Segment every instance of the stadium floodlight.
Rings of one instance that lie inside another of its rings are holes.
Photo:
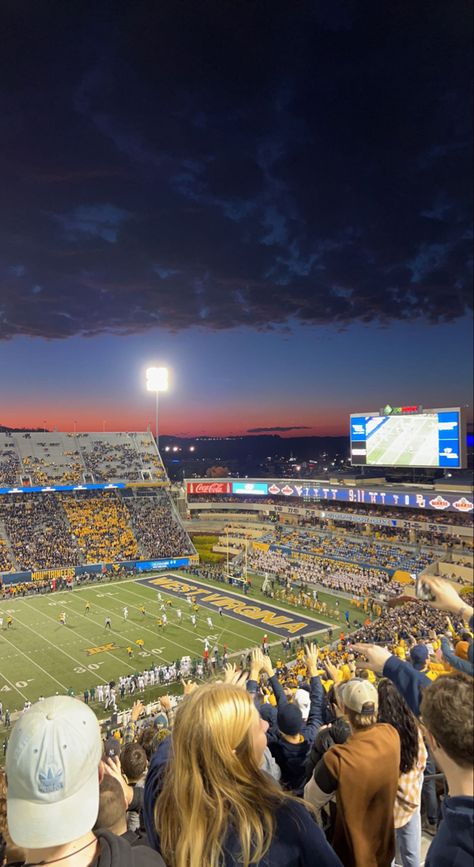
[[[159,398],[159,393],[168,390],[168,369],[165,367],[151,367],[146,369],[146,386],[147,390],[155,393],[155,437],[158,450],[159,448],[158,416]]]

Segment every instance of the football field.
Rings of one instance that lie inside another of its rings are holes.
[[[438,421],[435,415],[413,417],[390,417],[367,438],[367,465],[438,466]]]
[[[323,639],[327,628],[328,618],[315,619],[312,612],[282,603],[268,604],[256,586],[251,597],[222,584],[207,582],[185,575],[160,575],[145,578],[89,585],[71,591],[0,601],[3,627],[0,631],[0,698],[4,709],[20,710],[26,700],[33,702],[40,697],[73,690],[76,695],[93,686],[115,680],[120,676],[142,671],[154,663],[165,664],[185,656],[202,659],[206,637],[212,647],[217,644],[222,655],[224,643],[232,655],[261,642],[264,632],[268,634],[270,643],[277,643],[279,656],[283,635],[297,639],[302,634],[316,634]],[[199,607],[196,628],[191,621],[191,607],[185,597],[191,596]],[[157,625],[164,603],[169,624],[163,630]],[[6,628],[7,614],[13,617],[13,626]],[[59,622],[61,612],[66,613],[66,626]],[[105,627],[105,618],[110,617],[111,629]],[[127,647],[133,647],[133,656],[129,659]],[[177,608],[182,610],[182,619],[178,621]],[[143,648],[136,645],[137,640],[143,640]],[[182,587],[190,587],[190,593],[185,593]],[[155,693],[164,691],[163,687],[155,688]],[[123,608],[128,608],[128,617],[124,616]]]

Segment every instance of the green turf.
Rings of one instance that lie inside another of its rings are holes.
[[[227,613],[222,619],[213,611],[214,630],[209,630],[206,621],[207,611],[202,607],[196,630],[191,624],[186,603],[182,601],[183,621],[179,626],[176,615],[177,599],[161,591],[163,599],[171,598],[173,608],[167,611],[169,624],[165,632],[158,631],[159,606],[156,589],[131,579],[91,585],[68,592],[0,601],[0,611],[4,620],[4,628],[0,632],[0,698],[4,709],[19,710],[27,699],[33,702],[41,695],[63,694],[72,688],[76,694],[82,694],[85,689],[146,668],[156,660],[160,664],[173,661],[186,654],[194,658],[202,658],[204,637],[217,642],[220,649],[227,643],[230,654],[240,655],[241,650],[261,642],[263,626],[248,624]],[[251,600],[266,600],[261,591],[262,578],[252,575]],[[165,691],[174,691],[178,685],[157,686],[147,689],[146,698],[151,700]],[[275,644],[274,656],[280,655],[282,637],[268,631],[270,642]],[[352,615],[362,616],[346,599],[340,599],[341,612],[349,609]],[[283,602],[273,601],[282,610],[309,612]],[[336,597],[330,594],[319,593],[319,598],[333,608]],[[115,645],[109,650],[89,655],[87,651],[110,643]],[[14,623],[12,628],[5,629],[6,614],[12,612]],[[314,618],[334,625],[334,621],[313,611]],[[225,584],[206,580],[202,582],[219,588],[225,593]],[[67,626],[59,624],[60,611],[67,612]],[[107,615],[111,616],[112,630],[105,629],[104,620]],[[327,632],[317,634],[320,645],[327,639]],[[134,647],[133,659],[127,658],[127,645]],[[124,622],[122,610],[125,605],[129,608],[128,620]],[[144,640],[144,647],[141,651],[134,643],[139,638]],[[121,710],[132,702],[131,698],[119,704]],[[147,611],[145,617],[138,611],[142,603]],[[91,603],[90,613],[85,612],[86,599]],[[0,739],[6,733],[0,726]],[[243,592],[232,586],[232,592]]]

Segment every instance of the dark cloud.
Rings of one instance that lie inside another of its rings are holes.
[[[271,433],[280,432],[284,432],[296,430],[308,430],[313,429],[309,426],[301,425],[294,425],[290,426],[264,427],[258,427],[246,430],[246,434],[256,434],[269,432]]]
[[[59,338],[80,334],[140,332],[158,326],[175,331],[196,326],[216,330],[247,326],[257,329],[286,328],[293,323],[347,325],[353,322],[386,323],[398,320],[453,321],[472,307],[471,140],[471,4],[466,1],[392,4],[331,0],[248,4],[165,0],[72,5],[53,0],[45,6],[25,0],[6,9],[0,88],[1,183],[0,340],[20,334]]]

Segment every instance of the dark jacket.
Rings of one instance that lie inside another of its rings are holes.
[[[474,673],[474,664],[473,660],[474,644],[471,640],[468,651],[468,659],[465,660],[457,656],[446,637],[441,637],[441,647],[443,658],[454,668],[473,677]]]
[[[166,867],[165,863],[159,854],[147,846],[140,845],[132,848],[129,842],[121,836],[116,835],[107,830],[99,830],[94,831],[100,843],[100,852],[91,863],[89,867]],[[25,867],[25,862],[10,863],[10,867]]]
[[[323,719],[325,703],[325,693],[319,676],[315,676],[310,679],[310,688],[309,692],[310,700],[310,708],[307,721],[303,723],[301,731],[305,739],[311,744],[314,740],[316,734],[323,723]],[[269,681],[276,697],[278,707],[289,702],[276,674]]]
[[[307,741],[312,744],[318,730],[323,723],[326,705],[325,692],[318,675],[310,679],[310,708],[307,721],[303,723],[301,732]],[[268,679],[277,701],[277,708],[266,704],[260,705],[256,701],[256,706],[263,718],[269,722],[270,728],[267,734],[268,742],[277,737],[277,720],[278,708],[289,701],[276,674]],[[247,683],[247,691],[256,698],[258,683],[250,679]]]
[[[342,744],[351,736],[351,728],[349,724],[343,717],[339,717],[331,724],[319,731],[308,755],[305,762],[306,781],[310,780],[315,768],[327,750],[335,744]]]
[[[429,849],[425,863],[425,867],[472,867],[474,860],[474,798],[465,796],[456,796],[454,797],[446,797],[442,805],[442,820],[439,826],[437,834]]]
[[[430,685],[433,682],[421,672],[416,669],[408,662],[402,660],[393,654],[386,662],[383,669],[383,676],[391,680],[404,698],[412,711],[416,716],[420,716],[420,704],[423,689]]]
[[[283,804],[277,812],[275,819],[275,833],[269,850],[265,858],[253,867],[316,867],[342,867],[341,862],[327,842],[323,833],[304,806],[297,803]],[[160,790],[164,771],[169,755],[171,739],[167,738],[159,746],[151,760],[145,784],[144,816],[147,834],[154,848],[159,852],[160,844],[154,825],[154,806]],[[238,867],[240,854],[236,835],[231,830],[224,844],[224,854],[223,867]]]
[[[132,847],[141,845],[144,846],[151,846],[147,836],[145,832],[140,829],[135,830],[128,830],[120,836],[127,841]]]
[[[270,750],[281,771],[281,785],[287,790],[297,795],[302,796],[306,779],[306,762],[311,746],[309,742],[305,739],[296,744],[288,742],[283,736],[279,735],[278,739],[271,741],[268,745]]]
[[[104,830],[99,830],[95,832],[100,842],[100,854],[92,863],[89,867],[165,867],[165,863],[160,855],[152,849],[147,846],[134,846],[133,848],[127,840],[108,831]]]
[[[297,795],[302,796],[306,779],[305,763],[309,752],[318,731],[322,724],[325,701],[324,689],[318,675],[310,679],[310,708],[307,721],[302,725],[301,734],[304,740],[297,744],[289,743],[278,730],[271,730],[267,733],[268,745],[273,756],[281,769],[281,783],[283,787]],[[269,679],[280,707],[288,702],[277,676],[275,676]]]

